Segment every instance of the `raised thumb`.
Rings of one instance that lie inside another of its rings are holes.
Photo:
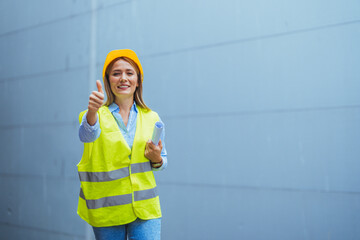
[[[98,91],[98,92],[103,93],[104,93],[102,87],[101,81],[99,80],[97,80],[96,83]]]

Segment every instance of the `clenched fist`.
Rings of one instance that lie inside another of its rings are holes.
[[[104,99],[104,94],[100,80],[97,80],[96,83],[98,91],[94,91],[90,94],[88,108],[87,117],[87,121],[90,125],[94,125],[96,123],[97,119],[97,115],[96,113],[101,106],[102,106]]]

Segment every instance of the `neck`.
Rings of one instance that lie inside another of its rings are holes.
[[[134,102],[133,97],[129,98],[121,99],[115,99],[115,103],[119,106],[120,111],[121,111],[124,112],[122,111],[130,112],[130,110]]]

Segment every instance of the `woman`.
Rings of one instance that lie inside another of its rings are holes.
[[[146,106],[142,97],[143,69],[135,52],[129,49],[113,50],[107,55],[103,70],[103,80],[108,100],[103,105],[104,97],[101,81],[96,82],[98,90],[91,93],[89,100],[88,110],[80,113],[79,119],[80,123],[79,134],[80,139],[84,144],[84,150],[81,162],[77,165],[81,184],[78,211],[79,216],[93,226],[94,233],[97,239],[104,239],[108,240],[117,239],[160,239],[161,217],[161,211],[153,171],[163,170],[167,164],[167,160],[163,133],[158,145],[154,145],[150,140],[156,122],[161,121],[158,115]]]

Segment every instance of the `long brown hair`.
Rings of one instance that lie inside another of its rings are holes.
[[[121,57],[114,59],[106,68],[105,75],[103,80],[107,97],[107,100],[104,105],[108,106],[115,101],[115,96],[111,90],[110,84],[109,81],[109,74],[110,70],[115,62],[121,59],[126,61],[127,62],[135,69],[138,79],[137,78],[138,84],[138,85],[134,93],[134,100],[138,106],[139,106],[147,110],[151,110],[150,109],[145,103],[142,96],[142,77],[140,73],[140,71],[137,65],[132,59],[125,57]]]

